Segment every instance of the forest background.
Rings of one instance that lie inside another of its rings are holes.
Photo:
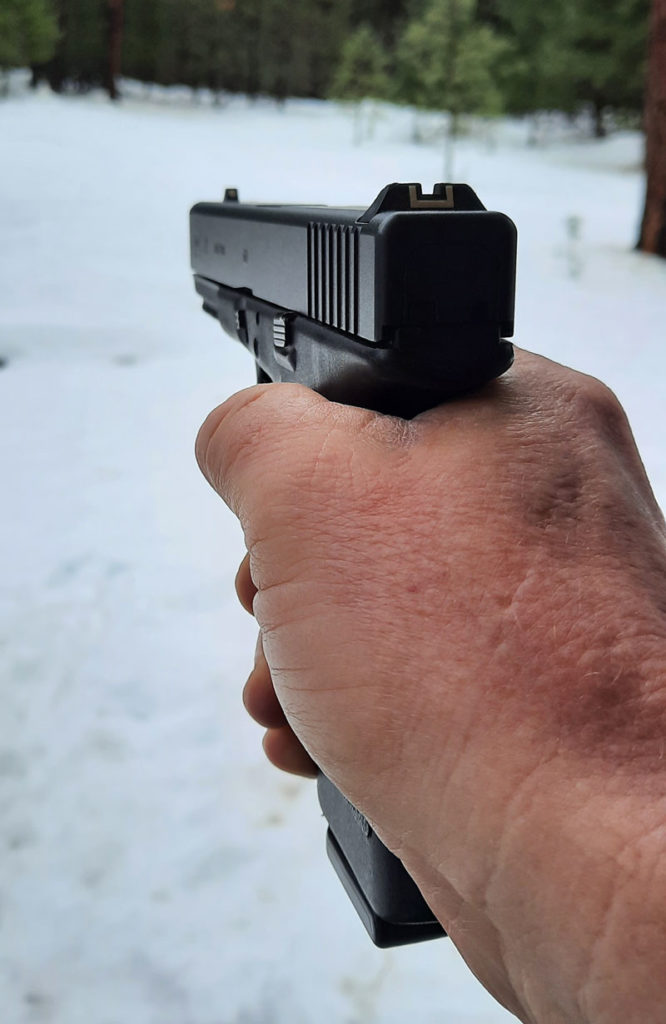
[[[594,113],[594,130],[601,135],[619,119],[637,121],[642,110],[649,0],[558,0],[536,5],[529,0],[293,0],[114,0],[0,0],[0,67],[31,65],[35,81],[45,78],[55,90],[85,90],[109,83],[110,22],[122,14],[120,58],[116,71],[139,81],[211,89],[222,102],[225,93],[274,96],[278,100],[294,96],[356,100],[370,97],[463,114],[525,113],[546,109],[575,114],[584,106]]]
[[[120,98],[119,76],[144,82],[192,87],[194,99],[201,89],[209,90],[218,104],[230,93],[272,97],[279,102],[289,97],[333,98],[354,103],[370,98],[448,113],[451,137],[459,133],[465,116],[529,115],[552,110],[583,119],[598,138],[619,127],[638,127],[643,119],[647,132],[648,202],[641,232],[641,247],[666,256],[666,0],[551,0],[547,5],[525,0],[183,0],[0,0],[0,78],[12,67],[31,66],[34,86],[45,79],[55,91],[84,91],[104,85],[113,99]],[[649,48],[652,89],[644,106]],[[652,7],[652,46],[648,47]]]

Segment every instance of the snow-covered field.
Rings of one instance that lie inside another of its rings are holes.
[[[231,580],[243,552],[239,528],[200,477],[191,452],[197,427],[211,406],[253,379],[250,360],[199,310],[187,269],[187,210],[195,200],[217,198],[226,184],[240,187],[241,198],[367,204],[388,180],[418,180],[428,187],[443,174],[439,144],[412,145],[408,113],[383,109],[372,141],[353,148],[350,116],[329,105],[293,102],[282,110],[237,99],[221,110],[135,96],[116,107],[97,96],[79,99],[20,93],[0,105],[0,463],[1,509],[0,647],[3,662],[0,725],[0,1018],[3,1024],[403,1024],[494,1024],[511,1019],[481,990],[446,940],[386,953],[371,947],[324,856],[324,829],[312,786],[281,776],[262,760],[260,733],[243,712],[239,698],[254,644],[253,622],[236,605]],[[460,143],[456,177],[473,185],[486,205],[512,215],[520,236],[517,342],[599,376],[614,388],[627,408],[658,496],[666,502],[663,402],[666,363],[666,264],[631,252],[642,202],[641,139],[629,133],[599,144],[561,135],[540,149],[527,149],[524,125],[508,123]]]

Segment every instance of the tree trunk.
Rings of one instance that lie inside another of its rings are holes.
[[[653,0],[649,48],[649,58],[645,112],[647,186],[645,206],[638,248],[646,252],[666,257],[666,0]]]
[[[593,102],[594,122],[595,138],[600,139],[605,138],[607,134],[605,119],[605,106],[602,99],[596,95]]]
[[[117,80],[121,70],[124,0],[108,0],[109,33],[108,40],[107,90],[110,98],[114,100],[120,99],[117,87]]]

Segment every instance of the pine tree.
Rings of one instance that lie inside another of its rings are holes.
[[[307,96],[323,98],[329,95],[343,46],[349,34],[352,15],[354,8],[353,0],[307,0],[304,10],[304,20],[300,28],[308,42],[303,51],[307,61]]]
[[[156,82],[165,85],[173,85],[184,82],[183,72],[185,41],[185,27],[184,6],[180,0],[160,0],[157,12],[157,28],[154,43],[153,56]]]
[[[409,23],[399,38],[394,55],[394,67],[391,79],[391,96],[396,101],[416,107],[428,107],[431,98],[426,80],[425,65],[432,55],[427,26],[422,18]]]
[[[46,78],[53,89],[59,91],[68,86],[83,92],[93,86],[103,85],[107,77],[108,50],[107,43],[107,13],[104,0],[55,0],[60,37],[53,57],[45,64],[41,65],[36,62],[33,66],[34,79]]]
[[[386,65],[386,55],[378,38],[369,25],[361,25],[354,33],[349,36],[342,50],[338,67],[331,88],[331,96],[337,99],[353,101],[360,101],[367,98],[381,98],[386,95],[388,86],[385,69]]]
[[[572,113],[576,106],[576,93],[572,77],[574,58],[573,40],[574,36],[573,20],[575,0],[552,0],[548,3],[534,3],[530,0],[497,0],[496,12],[509,46],[506,59],[499,69],[499,82],[507,107],[511,112],[520,114],[543,110],[559,110]]]
[[[502,65],[500,81],[510,110],[519,113],[541,110],[561,110],[572,113],[583,105],[589,105],[594,112],[596,133],[602,135],[605,129],[605,110],[637,111],[641,108],[645,65],[644,57],[649,0],[608,0],[601,7],[596,0],[552,0],[547,4],[534,4],[525,0],[494,0],[499,21],[511,42],[512,56]]]
[[[122,69],[125,76],[149,83],[156,82],[156,46],[158,41],[160,0],[125,0],[125,20],[122,62]]]
[[[354,24],[369,25],[386,50],[391,50],[396,44],[403,24],[417,13],[417,8],[423,6],[422,0],[354,0],[353,11]]]
[[[288,5],[282,0],[263,0],[257,49],[259,64],[259,83],[260,91],[281,101],[290,95],[308,94],[308,69],[307,52],[311,44],[311,37],[302,35],[307,15],[308,0],[291,0]]]
[[[595,0],[579,0],[573,5],[570,23],[573,59],[568,70],[578,100],[591,105],[594,112],[596,133],[599,138],[605,134],[604,114],[607,109],[639,112],[643,102],[649,0],[606,0],[601,8]]]
[[[216,93],[231,91],[255,95],[261,92],[283,98],[288,95],[327,96],[344,40],[349,32],[352,0],[267,0],[124,0],[122,73],[142,81],[208,87]],[[54,59],[44,68],[36,69],[57,89],[72,86],[81,89],[107,80],[109,36],[109,15],[116,0],[55,0],[61,26],[61,41]],[[379,18],[380,0],[371,0]],[[390,0],[397,10],[404,0]]]
[[[502,108],[502,96],[497,84],[497,66],[506,49],[505,43],[489,25],[478,24],[475,14],[475,0],[432,0],[423,15],[408,25],[399,43],[396,73],[396,81],[400,97],[413,105],[434,110],[446,110],[449,114],[447,135],[447,178],[451,180],[454,139],[458,136],[461,115],[475,113],[487,115],[499,114]]]
[[[50,0],[3,0],[0,4],[0,74],[4,75],[9,68],[27,66],[48,60],[53,54],[58,36],[57,19]]]
[[[371,135],[373,124],[373,111],[368,111],[365,128],[363,124],[363,109],[362,105],[364,100],[385,98],[388,93],[388,81],[386,73],[387,56],[378,38],[369,25],[361,25],[347,40],[342,49],[338,66],[331,87],[331,97],[352,103],[354,107],[354,141],[359,142],[366,136]]]
[[[502,106],[502,97],[495,83],[496,66],[505,51],[505,45],[499,36],[487,25],[480,25],[475,19],[475,0],[432,0],[423,17],[409,24],[399,44],[402,80],[410,102],[433,109],[447,109],[455,119],[464,113],[499,113]]]
[[[210,85],[212,69],[216,59],[216,53],[219,42],[217,30],[217,22],[218,12],[215,4],[209,0],[190,0],[184,5],[181,0],[180,18],[182,19],[182,33],[180,41],[180,67],[178,79],[196,89]]]
[[[263,0],[235,0],[212,0],[215,16],[214,29],[211,35],[211,44],[209,71],[209,85],[216,90],[245,93],[255,97],[261,89],[261,56],[259,52],[263,6]]]

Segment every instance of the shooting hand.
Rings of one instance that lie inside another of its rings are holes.
[[[369,819],[414,877],[436,915],[484,985],[525,1023],[663,1024],[666,1019],[666,615],[666,531],[619,403],[600,383],[536,356],[518,352],[514,369],[477,395],[457,400],[408,422],[337,405],[297,385],[264,385],[239,393],[210,414],[199,435],[197,451],[202,471],[242,522],[248,553],[236,579],[240,602],[256,616],[261,632],[256,663],[245,690],[246,708],[265,727],[268,758],[286,770],[312,775],[317,764]]]

